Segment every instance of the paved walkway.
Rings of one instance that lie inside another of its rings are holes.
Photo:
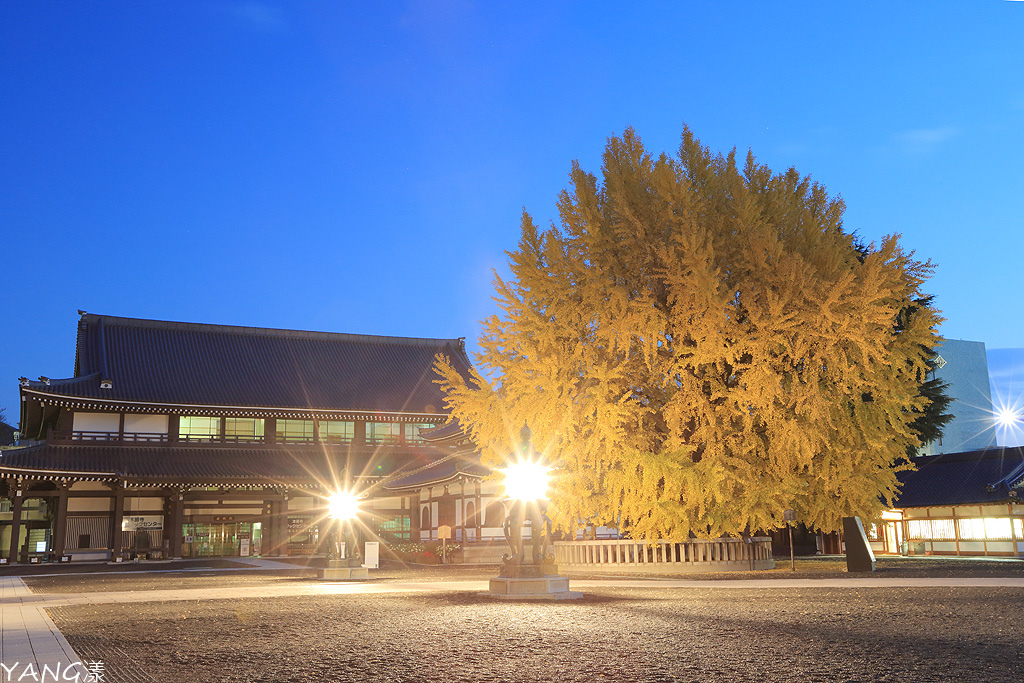
[[[32,602],[34,597],[20,577],[2,577],[0,581],[0,656],[1,667],[0,681],[19,680],[75,680],[75,673],[80,674],[80,680],[85,680],[90,673],[41,606]]]
[[[26,663],[34,663],[36,672],[42,672],[42,666],[84,666],[44,610],[53,607],[75,605],[255,598],[342,594],[383,594],[429,592],[481,592],[487,590],[487,580],[466,580],[411,582],[353,582],[283,581],[276,585],[270,585],[57,594],[33,594],[19,577],[0,577],[0,622],[2,626],[0,654],[5,670],[0,672],[0,681],[17,680]],[[657,590],[662,589],[773,589],[844,588],[848,589],[912,587],[1008,587],[1024,589],[1024,578],[868,578],[815,579],[763,579],[705,580],[630,578],[588,579],[572,580],[572,588],[583,591],[616,588]],[[267,560],[250,560],[267,569],[295,567]],[[13,675],[5,673],[12,664],[19,667]]]

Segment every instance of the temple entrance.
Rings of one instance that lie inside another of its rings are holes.
[[[5,558],[12,562],[47,561],[52,550],[52,528],[55,509],[47,498],[38,498],[26,497],[23,502],[21,512],[21,519],[17,529],[13,526],[12,502],[8,499],[0,500],[0,557]],[[10,558],[12,534],[17,534],[15,556]]]
[[[904,549],[903,538],[902,522],[896,521],[883,522],[883,526],[885,533],[885,544],[887,553],[896,554],[906,554]]]
[[[228,556],[243,557],[260,555],[262,548],[262,522],[198,522],[186,523],[182,525],[184,539],[182,550],[182,557],[223,557]]]

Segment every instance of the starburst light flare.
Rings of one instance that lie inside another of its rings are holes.
[[[1009,407],[1001,407],[996,411],[995,416],[996,421],[1002,428],[1009,428],[1024,420],[1024,416],[1018,411]]]
[[[359,501],[355,495],[347,491],[340,491],[332,494],[328,497],[328,515],[332,518],[340,520],[350,520],[355,518],[359,511]]]
[[[501,470],[505,476],[505,487],[506,495],[512,499],[524,501],[546,500],[549,481],[549,468],[537,462],[521,461]]]

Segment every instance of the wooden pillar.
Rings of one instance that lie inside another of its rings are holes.
[[[261,545],[261,555],[266,556],[271,555],[274,551],[276,540],[273,521],[274,505],[274,501],[265,499],[263,502],[263,510],[261,516],[261,528],[262,532]]]
[[[287,523],[287,497],[283,500],[275,500],[270,502],[270,516],[269,525],[271,533],[271,544],[269,548],[270,554],[274,556],[278,556],[287,555],[287,544],[288,540],[286,527]]]
[[[276,435],[277,427],[276,425],[277,417],[268,417],[264,419],[264,439],[266,443],[271,444],[277,443],[277,433]],[[316,428],[314,422],[314,434],[316,434]]]
[[[476,512],[475,523],[475,540],[479,542],[483,540],[483,536],[484,518],[486,510],[482,507],[481,486],[478,479],[474,485],[474,503]]]
[[[415,494],[407,498],[408,502],[410,523],[410,542],[420,542],[420,515],[421,511],[420,500],[420,492],[417,490]]]
[[[1007,503],[1009,523],[1010,525],[1010,535],[1012,546],[1012,556],[1016,557],[1019,556],[1018,547],[1018,541],[1014,525],[1013,507],[1013,503]]]
[[[58,485],[57,508],[55,519],[55,527],[53,531],[53,551],[58,562],[65,551],[66,545],[68,496],[69,484],[65,481],[60,481]]]
[[[20,541],[20,533],[23,497],[23,492],[20,483],[11,482],[9,494],[12,502],[12,513],[11,534],[9,550],[9,563],[13,564],[19,561]]]
[[[120,556],[122,551],[122,532],[121,528],[124,512],[124,490],[122,485],[120,483],[112,485],[114,489],[113,502],[113,507],[110,532],[111,561],[114,561],[116,557]]]
[[[168,416],[168,428],[167,439],[168,443],[176,443],[179,441],[180,423],[180,416],[176,414],[172,414]]]
[[[184,500],[183,490],[175,490],[170,496],[168,502],[168,512],[166,525],[169,538],[169,545],[168,549],[170,557],[177,559],[182,558],[183,546]]]
[[[462,522],[459,526],[459,541],[464,543],[466,540],[466,530],[467,526],[466,521],[465,479],[460,480],[460,496],[459,501],[460,511],[459,518]]]

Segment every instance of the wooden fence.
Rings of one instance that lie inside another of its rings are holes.
[[[559,568],[593,571],[633,571],[670,573],[762,570],[775,568],[770,537],[745,538],[692,539],[685,542],[657,541],[650,544],[634,540],[599,540],[554,542],[555,558]]]

